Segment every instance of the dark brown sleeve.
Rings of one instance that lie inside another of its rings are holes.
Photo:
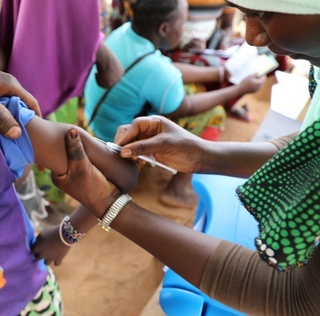
[[[320,260],[319,249],[316,249],[314,257],[306,266],[294,269],[288,272],[281,272],[271,267],[265,262],[261,260],[258,253],[238,245],[223,241],[212,255],[205,269],[200,286],[201,290],[220,302],[249,315],[296,316],[305,316],[318,315],[320,308]]]
[[[295,138],[298,134],[298,132],[284,136],[280,137],[280,138],[268,140],[268,141],[272,143],[280,150],[284,147]]]

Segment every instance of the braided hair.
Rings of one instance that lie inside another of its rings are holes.
[[[132,15],[132,24],[135,30],[140,34],[147,34],[155,31],[164,22],[169,21],[172,17],[178,6],[178,0],[130,0],[130,4]]]

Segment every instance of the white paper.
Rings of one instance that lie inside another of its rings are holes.
[[[272,86],[271,95],[271,108],[272,110],[292,119],[297,119],[299,115],[305,106],[309,98],[308,80],[305,76],[288,73],[280,71],[276,71],[275,74],[278,83]]]
[[[245,41],[238,50],[226,61],[225,66],[228,71],[231,75],[229,81],[234,84],[238,84],[245,78],[250,75],[257,74],[263,75],[276,68],[278,65],[277,61],[271,56],[263,55],[259,55],[257,48],[249,45]]]

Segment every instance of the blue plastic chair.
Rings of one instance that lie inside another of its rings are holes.
[[[258,234],[258,228],[257,223],[252,216],[244,208],[241,204],[235,192],[236,188],[247,180],[242,178],[230,177],[215,175],[206,175],[194,174],[192,184],[199,197],[199,202],[195,218],[194,229],[219,238],[239,244],[251,249],[255,249],[254,244],[254,239]],[[159,298],[160,305],[164,312],[168,316],[227,316],[246,315],[210,298],[170,269],[168,269],[165,274]]]

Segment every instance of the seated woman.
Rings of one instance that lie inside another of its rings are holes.
[[[184,83],[191,82],[219,82],[224,75],[220,68],[212,67],[199,67],[180,63],[175,65],[161,53],[160,49],[169,49],[175,47],[180,42],[183,28],[187,15],[188,5],[185,0],[173,1],[160,1],[142,0],[131,4],[132,22],[128,22],[111,33],[105,41],[107,45],[118,58],[124,69],[129,68],[119,83],[110,90],[100,88],[95,79],[96,68],[93,68],[87,81],[84,93],[85,99],[85,115],[94,134],[105,141],[112,141],[119,125],[130,123],[136,116],[155,114],[167,116],[190,131],[200,136],[206,127],[217,128],[223,128],[225,113],[221,104],[250,92],[258,91],[265,78],[258,79],[253,76],[249,77],[239,84],[215,91],[210,91],[191,95],[187,95],[184,88]],[[160,198],[163,203],[181,207],[194,208],[197,202],[197,195],[188,187],[192,175],[177,173],[171,180]]]

